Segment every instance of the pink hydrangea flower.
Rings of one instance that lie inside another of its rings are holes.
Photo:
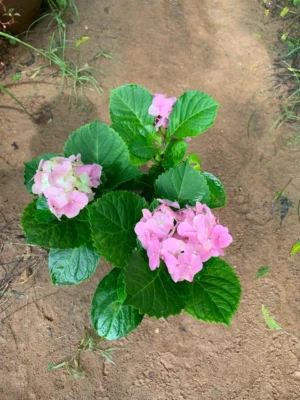
[[[75,188],[77,180],[73,172],[72,163],[68,160],[62,160],[61,162],[55,163],[52,166],[52,170],[50,174],[51,183],[54,187],[61,188],[66,192],[73,190]]]
[[[84,181],[87,181],[91,187],[95,188],[99,186],[102,169],[101,165],[95,164],[90,165],[75,166],[74,168],[75,172],[80,179]]]
[[[34,182],[35,182],[32,187],[32,192],[39,195],[43,194],[43,193],[47,188],[51,187],[51,185],[49,181],[49,175],[47,172],[37,171],[34,177]]]
[[[149,260],[149,266],[151,270],[155,270],[158,266],[159,268],[160,260],[160,255],[161,243],[158,238],[154,237],[149,242],[147,253]]]
[[[168,129],[168,122],[170,114],[176,101],[176,97],[169,98],[165,98],[167,97],[163,94],[154,94],[154,97],[151,105],[149,108],[148,113],[151,115],[156,117],[155,126],[157,131],[161,126]]]
[[[92,164],[84,165],[81,160],[81,156],[79,153],[77,156],[73,155],[68,158],[62,157],[55,157],[49,160],[41,160],[36,173],[33,178],[34,182],[32,189],[33,193],[39,195],[45,195],[50,211],[59,219],[64,215],[69,218],[77,216],[82,209],[94,198],[94,194],[91,188],[97,188],[100,184],[100,179],[102,171],[102,167],[97,164]]]
[[[61,209],[66,205],[68,204],[68,196],[66,192],[61,188],[59,188],[52,186],[54,187],[48,187],[44,192],[45,197],[47,198],[47,202],[50,210],[57,218],[59,218],[63,215],[58,211]]]
[[[78,215],[81,210],[87,205],[89,200],[87,194],[81,192],[77,190],[73,190],[73,191],[68,193],[68,203],[59,210],[59,212],[69,218],[72,218]]]
[[[164,261],[168,269],[168,272],[172,275],[178,265],[178,257],[185,249],[185,244],[182,240],[172,237],[165,239],[162,245],[161,253],[161,257]]]
[[[152,213],[146,209],[143,210],[143,218],[136,224],[135,231],[142,245],[147,252],[149,260],[149,266],[151,270],[159,268],[161,259],[165,263],[169,273],[175,282],[186,280],[191,282],[196,274],[203,268],[203,263],[207,261],[212,257],[216,257],[224,254],[223,250],[232,242],[232,238],[227,228],[219,224],[218,220],[212,213],[209,207],[198,202],[195,207],[190,207],[183,209],[179,209],[178,203],[167,200],[158,199],[161,204]],[[176,212],[170,207],[177,208]]]
[[[183,253],[179,254],[178,259],[178,265],[174,269],[171,274],[172,278],[176,282],[183,280],[188,280],[186,281],[192,282],[195,275],[197,273],[201,270],[203,266],[201,258],[199,254],[195,253],[194,246],[190,243],[186,243],[185,249]]]

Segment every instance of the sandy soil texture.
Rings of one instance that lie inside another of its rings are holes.
[[[264,24],[263,10],[256,0],[241,1],[233,0],[118,0],[77,0],[81,22],[70,21],[70,40],[87,34],[92,39],[80,47],[79,64],[87,62],[100,69],[95,72],[105,91],[103,96],[86,91],[88,111],[70,111],[68,93],[59,94],[60,79],[49,69],[47,77],[32,79],[32,69],[43,62],[40,57],[20,48],[10,50],[9,57],[12,68],[0,84],[9,84],[10,89],[33,112],[42,112],[47,123],[34,125],[7,96],[0,95],[0,278],[11,282],[7,295],[0,299],[0,400],[262,400],[300,400],[300,324],[299,257],[290,258],[290,247],[299,237],[300,225],[297,213],[299,194],[299,151],[285,145],[289,132],[284,128],[278,132],[267,133],[278,113],[277,101],[272,99],[274,43],[275,24]],[[25,247],[18,226],[18,219],[29,198],[23,185],[22,162],[48,151],[60,151],[67,137],[75,128],[96,118],[109,122],[108,103],[109,89],[131,82],[140,84],[152,91],[178,97],[186,89],[201,90],[211,95],[221,104],[215,126],[192,142],[190,151],[199,153],[204,169],[213,173],[224,182],[228,195],[228,206],[219,212],[221,221],[229,227],[235,240],[226,253],[226,259],[235,267],[243,286],[242,302],[230,328],[214,324],[205,324],[183,315],[165,320],[145,319],[136,331],[120,341],[102,345],[125,348],[116,352],[115,365],[109,364],[97,353],[87,352],[82,355],[83,379],[75,379],[62,369],[47,372],[47,365],[68,359],[74,353],[89,324],[89,305],[96,285],[109,268],[103,261],[90,281],[75,287],[52,287],[43,249]],[[285,194],[294,205],[280,224],[280,204],[274,200],[275,193],[286,187]],[[261,313],[261,304],[267,306],[283,329],[277,332],[266,327]],[[42,24],[29,37],[35,45],[49,36]],[[91,61],[100,50],[113,54],[118,60],[100,59]],[[263,266],[271,266],[271,271],[260,280],[255,279],[256,271]],[[12,77],[17,69],[22,71],[21,80],[12,84]],[[26,268],[31,267],[33,274],[17,276]],[[35,64],[27,66],[28,60],[33,56]],[[258,37],[256,33],[264,34],[265,40]]]

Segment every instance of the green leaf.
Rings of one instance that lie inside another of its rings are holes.
[[[67,0],[55,0],[56,4],[63,10],[67,9],[69,7],[68,2]]]
[[[119,123],[112,123],[111,128],[115,130],[120,136],[124,141],[125,143],[129,144],[134,138],[139,136],[148,137],[149,135],[156,134],[156,132],[153,125],[148,125],[144,126],[140,125],[133,125],[132,123],[125,121],[121,120],[117,122]]]
[[[124,277],[124,269],[125,268],[121,269],[118,278],[118,284],[117,282],[118,290],[117,289],[118,296],[118,300],[123,303],[125,300],[127,296],[127,294],[125,290]]]
[[[145,159],[140,157],[137,157],[132,154],[130,154],[130,161],[133,165],[138,166],[143,165],[148,163],[149,159]]]
[[[123,304],[123,299],[120,300],[118,296],[118,291],[124,292],[122,280],[118,279],[121,271],[116,268],[114,268],[101,280],[95,292],[91,306],[91,317],[93,326],[99,335],[109,340],[114,340],[123,337],[128,334],[140,324],[144,316],[131,306]]]
[[[155,180],[164,172],[165,172],[165,170],[162,166],[156,165],[155,164],[151,166],[148,172],[148,175],[151,182],[152,183],[154,184]]]
[[[15,82],[19,80],[20,80],[21,76],[21,72],[17,72],[12,78],[13,82]]]
[[[89,39],[90,41],[90,37],[86,36],[82,36],[81,39],[77,40],[76,43],[76,48],[77,48],[88,41]]]
[[[61,222],[57,219],[48,223],[46,222],[37,221],[35,217],[36,209],[36,201],[33,201],[24,209],[21,221],[22,228],[26,237],[26,242],[49,248],[67,249],[81,246],[87,243],[90,239],[91,234],[88,216],[88,207],[84,208],[77,217],[70,219],[63,216]]]
[[[274,317],[271,316],[268,309],[265,305],[262,304],[262,312],[265,322],[270,329],[279,330],[281,330],[281,328],[277,322],[275,321]]]
[[[209,197],[209,188],[204,177],[200,172],[195,170],[187,161],[167,171],[159,176],[155,183],[155,190],[158,198],[173,200],[178,201],[182,207],[187,204],[194,205],[197,201],[201,201],[205,198]]]
[[[195,276],[192,284],[191,297],[184,309],[187,313],[196,318],[208,322],[224,323],[229,326],[230,322],[238,307],[241,295],[241,286],[238,278],[232,267],[220,258],[211,258],[208,262],[204,263],[203,269]]]
[[[99,186],[100,189],[110,190],[114,189],[122,184],[131,180],[137,177],[138,178],[142,173],[138,170],[136,166],[132,164],[131,160],[128,159],[127,161],[118,160],[111,168],[105,170],[105,178],[106,180],[104,184]]]
[[[37,171],[39,164],[41,160],[48,160],[54,157],[61,156],[61,154],[55,153],[48,153],[34,159],[29,162],[24,163],[25,168],[24,171],[24,183],[28,191],[32,194],[32,187],[34,183],[33,178]]]
[[[90,245],[85,245],[77,248],[67,249],[63,250],[59,249],[51,249],[49,255],[49,266],[52,283],[56,285],[75,285],[91,277],[98,265],[100,260],[100,254]]]
[[[263,276],[269,272],[271,268],[267,266],[264,266],[260,268],[259,269],[257,272],[255,277],[257,278],[255,279],[258,279]]]
[[[149,169],[148,174],[143,174],[136,178],[132,180],[121,185],[117,190],[125,190],[134,192],[139,194],[150,204],[153,200],[155,196],[154,189],[154,182],[157,178],[165,169],[161,167],[156,167],[158,166],[154,165]]]
[[[142,128],[140,125],[132,125],[130,122],[120,121],[116,124],[112,124],[112,128],[118,133],[127,145],[129,149],[130,153],[130,161],[135,165],[141,165],[146,164],[157,151],[157,150],[153,144],[156,140],[157,144],[161,141],[161,137],[156,133],[152,125],[148,125]],[[139,145],[141,145],[143,149],[139,150]]]
[[[150,204],[148,208],[149,210],[149,211],[153,212],[157,207],[161,205],[161,204],[157,199],[153,199],[153,200]]]
[[[288,7],[284,7],[280,14],[280,17],[283,18],[289,13],[289,8]]]
[[[196,170],[199,171],[201,170],[201,161],[198,155],[194,153],[192,153],[188,155],[187,158],[188,163]]]
[[[186,141],[184,140],[172,140],[168,145],[164,153],[164,159],[162,163],[163,167],[167,168],[171,168],[178,164],[182,161],[187,149],[188,145]]]
[[[47,199],[44,197],[46,196],[42,196],[37,199],[36,206],[35,217],[37,221],[44,222],[50,222],[55,220],[57,218],[56,217],[50,210],[48,206]]]
[[[218,107],[218,105],[213,98],[202,92],[196,91],[187,91],[177,100],[171,113],[168,128],[168,135],[177,137],[178,138],[182,138],[192,136],[196,136],[206,130],[213,125]]]
[[[158,318],[162,317],[166,318],[170,315],[175,315],[180,313],[189,295],[189,284],[186,282],[181,282],[175,283],[167,271],[165,264],[153,271],[150,270],[149,264],[138,251],[135,251],[130,258],[128,264],[125,269],[125,275],[124,279],[127,296],[125,303],[129,304],[138,309],[141,313],[146,314],[150,317],[154,316]]]
[[[202,174],[205,178],[210,192],[210,198],[207,204],[210,208],[216,208],[223,207],[227,204],[226,197],[226,193],[223,185],[220,180],[213,175],[207,172],[202,172]]]
[[[300,241],[296,241],[293,245],[290,253],[291,256],[295,256],[299,251],[300,253]]]
[[[141,175],[134,179],[130,181],[126,182],[119,187],[119,190],[124,190],[136,192],[135,191],[141,192],[139,191],[154,191],[153,184],[153,182],[151,185],[151,180],[147,174],[141,174]]]
[[[129,159],[129,153],[126,145],[119,135],[105,124],[95,120],[93,123],[85,125],[72,133],[65,145],[64,152],[66,157],[80,153],[84,164],[96,163],[102,166],[106,180],[105,184],[100,185],[100,189],[114,188],[122,183],[132,179],[141,173],[136,167],[132,165]]]
[[[142,217],[142,209],[147,207],[146,201],[142,198],[134,193],[122,191],[108,193],[98,200],[89,208],[92,234],[95,246],[101,255],[106,258],[108,262],[118,267],[123,267],[127,262],[128,257],[136,246],[137,237],[134,231],[135,226]]]
[[[131,154],[136,157],[144,159],[149,160],[157,153],[158,149],[154,145],[151,136],[149,136],[145,137],[140,135],[135,137],[129,142],[128,147]]]
[[[132,129],[138,129],[141,135],[146,136],[149,132],[155,130],[153,125],[156,117],[150,115],[148,111],[153,99],[153,95],[147,90],[141,86],[132,84],[127,84],[111,91],[110,104],[110,113],[111,119],[115,125],[120,125],[122,129],[130,135],[132,134]]]

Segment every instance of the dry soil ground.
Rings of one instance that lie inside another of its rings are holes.
[[[50,109],[53,117],[45,116],[49,124],[35,125],[5,96],[0,96],[0,206],[1,244],[0,263],[22,260],[21,264],[5,264],[6,271],[17,275],[27,266],[32,266],[33,276],[12,277],[10,288],[0,302],[1,321],[0,338],[0,400],[269,400],[300,400],[300,323],[299,258],[290,259],[289,253],[292,243],[299,238],[300,225],[297,214],[299,195],[299,152],[285,145],[286,129],[269,134],[268,130],[278,112],[276,101],[264,102],[272,93],[273,78],[272,51],[276,27],[272,23],[265,25],[263,11],[256,0],[241,1],[233,0],[77,0],[81,20],[70,25],[70,41],[88,33],[92,39],[82,46],[78,62],[86,63],[101,49],[114,55],[118,61],[99,59],[90,63],[102,69],[103,74],[96,74],[105,89],[103,97],[87,91],[87,102],[93,111],[69,111],[68,94],[59,95],[60,78],[47,77],[31,79],[32,69],[42,62],[35,54],[35,65],[22,66],[29,56],[28,50],[12,49],[9,55],[13,69],[2,84],[11,83],[15,68],[22,70],[22,79],[9,87],[31,111]],[[93,291],[109,267],[102,263],[91,280],[77,287],[59,288],[51,286],[44,251],[34,248],[29,252],[18,232],[18,218],[29,198],[22,184],[22,163],[45,152],[58,151],[72,130],[95,118],[108,122],[108,89],[130,82],[141,84],[152,91],[178,96],[186,89],[202,90],[213,96],[221,105],[215,127],[192,142],[192,150],[200,155],[204,169],[210,171],[223,180],[228,192],[228,206],[220,214],[223,223],[229,226],[235,241],[225,255],[239,274],[243,288],[242,303],[230,329],[220,325],[202,323],[183,315],[164,320],[146,319],[136,331],[112,346],[127,348],[116,352],[115,365],[108,364],[98,353],[85,353],[82,357],[84,379],[75,379],[62,368],[48,373],[47,364],[66,360],[76,348],[89,324],[89,305]],[[294,204],[281,224],[274,200],[275,193],[288,184],[285,193]],[[280,331],[271,330],[266,325],[261,314],[261,304],[266,305],[282,327]],[[48,36],[44,26],[38,26],[29,38],[36,46]],[[271,266],[271,272],[259,280],[255,279],[256,270],[264,265]],[[264,41],[256,33],[264,34]]]

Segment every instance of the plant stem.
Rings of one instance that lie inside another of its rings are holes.
[[[0,32],[0,36],[2,36],[6,38],[7,39],[12,39],[18,43],[23,45],[38,53],[43,56],[50,59],[50,57],[46,57],[48,56],[44,54],[46,53],[42,51],[21,40],[17,38],[3,32]]]
[[[0,91],[2,91],[11,97],[23,110],[30,118],[32,120],[34,120],[33,117],[24,106],[22,102],[15,97],[8,89],[3,86],[0,85]]]

